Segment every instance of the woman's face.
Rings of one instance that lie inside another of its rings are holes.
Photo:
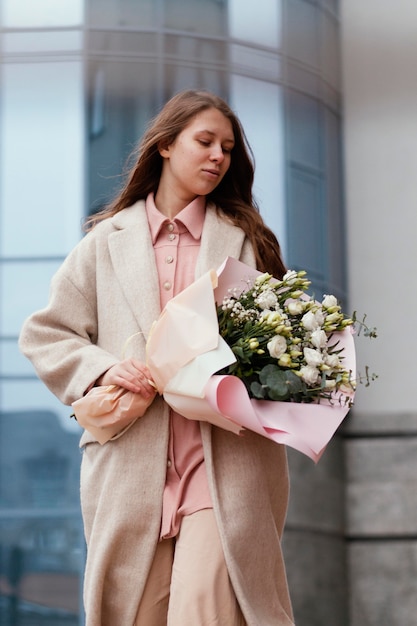
[[[163,165],[159,189],[163,186],[164,191],[172,193],[186,205],[199,195],[205,196],[214,190],[223,178],[229,168],[231,160],[231,151],[234,146],[234,136],[231,122],[219,111],[213,107],[196,115],[176,138],[172,144],[165,149],[161,149],[160,153],[163,159]]]

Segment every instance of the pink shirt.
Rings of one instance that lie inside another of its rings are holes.
[[[167,465],[166,485],[164,490],[161,534],[161,538],[176,536],[178,532],[182,516],[187,515],[202,509],[212,507],[207,478],[199,422],[187,419],[171,410],[170,415],[170,434]],[[155,205],[153,193],[146,198],[146,210],[151,233],[159,279],[161,309],[174,296],[195,280],[195,266],[200,246],[201,235],[205,216],[205,198],[200,196],[187,206],[171,221],[158,211]]]

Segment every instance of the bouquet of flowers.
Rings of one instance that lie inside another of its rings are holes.
[[[220,334],[233,351],[236,361],[224,369],[222,373],[236,376],[244,382],[250,398],[277,401],[289,401],[302,403],[319,402],[323,399],[334,402],[338,391],[337,400],[351,405],[355,382],[352,377],[352,372],[344,366],[343,349],[336,334],[353,325],[354,320],[344,315],[336,298],[332,295],[325,295],[321,302],[308,298],[305,293],[311,283],[306,278],[306,272],[289,270],[281,280],[277,280],[267,273],[262,274],[247,283],[243,291],[237,287],[231,288],[217,309]]]
[[[158,390],[173,409],[187,418],[205,421],[240,435],[249,430],[279,443],[293,447],[318,462],[327,444],[350,409],[355,394],[355,351],[353,339],[353,319],[346,317],[333,296],[325,296],[319,303],[305,293],[310,284],[303,272],[289,271],[281,281],[228,257],[217,271],[208,272],[169,302],[153,327],[147,343],[147,361]]]
[[[211,270],[169,301],[158,319],[154,323],[147,340],[147,363],[157,390],[174,410],[186,418],[206,422],[239,435],[249,430],[278,443],[291,446],[318,462],[327,444],[350,409],[355,391],[355,352],[353,340],[353,325],[355,320],[344,316],[335,297],[327,294],[319,303],[305,293],[310,284],[304,272],[289,271],[280,281],[267,274],[263,274],[232,258],[227,258],[217,271]],[[104,444],[115,432],[107,427],[98,440]],[[80,402],[88,401],[88,393]],[[132,418],[138,415],[136,408]]]

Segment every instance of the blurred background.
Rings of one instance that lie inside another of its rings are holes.
[[[289,449],[292,490],[284,546],[297,626],[415,626],[417,622],[417,416],[414,392],[415,358],[417,190],[417,3],[409,0],[212,0],[0,0],[0,623],[5,626],[83,626],[81,591],[85,551],[79,507],[79,428],[69,417],[71,412],[47,391],[16,347],[24,317],[46,304],[51,276],[82,235],[82,219],[108,202],[118,189],[124,165],[148,121],[171,95],[184,88],[207,88],[225,98],[241,118],[256,159],[255,193],[264,218],[280,239],[288,267],[307,270],[316,294],[332,293],[379,330],[377,341],[358,336],[358,370],[364,374],[367,365],[380,376],[369,388],[360,385],[355,406],[317,465],[299,453]]]

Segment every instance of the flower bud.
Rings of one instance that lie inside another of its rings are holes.
[[[335,296],[333,295],[326,295],[326,293],[323,297],[322,304],[327,310],[331,307],[333,307],[338,306],[338,302]]]
[[[302,313],[304,309],[304,305],[301,301],[297,300],[299,301],[292,301],[288,302],[287,306],[288,312],[292,315],[298,315]]]
[[[283,367],[289,367],[292,365],[291,358],[289,354],[286,353],[281,355],[278,360],[278,364]]]

